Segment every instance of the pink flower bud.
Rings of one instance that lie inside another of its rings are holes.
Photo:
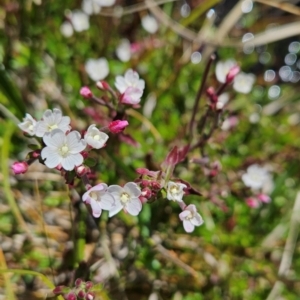
[[[81,291],[78,291],[77,295],[79,298],[80,299],[84,299],[86,295],[86,294],[83,290],[79,290]]]
[[[112,121],[108,126],[108,127],[110,131],[110,132],[114,133],[118,133],[122,131],[129,125],[128,121],[124,120],[115,120],[117,121]]]
[[[53,289],[53,293],[56,295],[62,294],[64,290],[65,286],[58,286]]]
[[[95,298],[95,294],[91,292],[88,292],[85,297],[86,300],[94,300]]]
[[[77,297],[75,293],[72,292],[67,295],[65,297],[66,300],[77,300]]]
[[[240,67],[237,65],[236,65],[231,68],[226,76],[226,83],[229,84],[233,81],[236,76],[240,71]]]
[[[175,147],[173,147],[171,151],[168,154],[165,160],[165,164],[168,166],[175,166],[178,162],[179,160],[178,149],[176,145]]]
[[[86,287],[85,285],[87,291],[93,287],[93,283],[91,281],[87,281],[86,283]]]
[[[85,86],[86,87],[82,87],[80,90],[80,95],[84,97],[86,99],[91,99],[93,97],[93,93],[91,91],[89,87]]]
[[[218,97],[213,87],[209,87],[206,91],[206,93],[212,103],[216,103],[218,101]]]
[[[96,84],[96,85],[98,89],[106,91],[106,90],[110,90],[110,88],[109,84],[105,81],[98,81]]]
[[[268,195],[264,194],[259,194],[257,197],[261,202],[266,203],[270,203],[271,199]]]
[[[83,282],[81,278],[77,278],[75,281],[75,287],[78,287],[76,288],[80,287],[81,283]]]
[[[79,166],[75,168],[76,174],[80,177],[81,177],[86,174],[90,173],[90,168],[86,166],[82,165],[80,166]]]
[[[246,203],[249,207],[254,208],[258,208],[260,204],[259,205],[259,201],[255,198],[251,197],[246,199]]]
[[[19,174],[23,174],[27,172],[28,168],[28,164],[24,161],[25,162],[17,162],[13,163],[13,166],[12,164],[11,168],[15,175]]]
[[[146,187],[146,189],[145,187],[142,191],[142,194],[141,195],[146,198],[149,199],[152,195],[152,193],[150,189]]]

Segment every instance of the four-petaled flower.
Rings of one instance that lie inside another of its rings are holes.
[[[32,136],[35,134],[35,130],[37,122],[36,121],[30,114],[26,113],[26,115],[24,119],[23,117],[23,122],[19,123],[18,126],[22,131],[27,133]]]
[[[188,186],[184,185],[186,184],[180,183],[169,181],[167,185],[167,199],[170,200],[181,202],[182,202],[182,198],[184,194],[184,190],[182,190]]]
[[[256,78],[255,75],[250,73],[248,74],[241,72],[234,78],[234,81],[233,86],[234,90],[240,93],[247,94],[251,91]]]
[[[105,144],[109,137],[106,133],[102,132],[98,129],[97,129],[95,124],[91,125],[90,125],[87,131],[84,136],[84,139],[88,145],[96,149],[100,149],[100,148],[104,147]]]
[[[197,212],[196,207],[195,205],[191,204],[186,207],[185,208],[179,215],[180,220],[183,221],[183,226],[185,230],[185,231],[189,233],[194,231],[195,226],[199,226],[203,224],[204,221],[203,220],[199,213]]]
[[[140,102],[140,97],[142,96],[144,88],[145,88],[145,81],[141,79],[139,79],[139,74],[131,69],[127,70],[124,76],[117,76],[116,78],[115,85],[116,87],[122,95],[121,100],[122,103],[131,104],[136,104]]]
[[[103,183],[101,183],[89,189],[82,197],[82,200],[87,203],[91,205],[93,216],[97,218],[101,216],[102,210],[110,210],[113,208],[115,201],[114,197],[108,193],[107,192],[107,185]]]
[[[78,131],[72,131],[66,135],[62,130],[58,129],[54,129],[52,132],[44,135],[43,140],[46,146],[41,152],[41,156],[45,161],[46,166],[50,168],[54,168],[60,165],[66,170],[69,171],[73,170],[75,167],[81,165],[83,162],[83,156],[79,153],[84,150],[86,146],[86,143],[81,137]]]
[[[140,212],[142,208],[142,204],[139,198],[141,195],[141,191],[137,184],[133,182],[128,182],[123,187],[116,185],[112,185],[108,187],[107,192],[111,194],[114,198],[116,202],[115,201],[115,205],[109,212],[109,217],[112,217],[123,209],[130,214],[134,216],[138,215]]]
[[[70,122],[70,118],[67,116],[62,116],[62,112],[58,109],[54,108],[56,109],[53,109],[53,112],[49,109],[44,112],[43,117],[41,121],[37,122],[36,126],[36,130],[35,134],[39,137],[43,137],[46,133],[50,132],[55,129],[59,129],[65,133],[71,129],[70,125],[69,127]]]

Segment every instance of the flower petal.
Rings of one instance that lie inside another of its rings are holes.
[[[185,231],[189,233],[194,231],[195,226],[188,220],[184,220],[183,222],[183,226],[185,230]]]
[[[189,210],[186,210],[182,211],[179,215],[179,217],[181,221],[185,220],[186,217],[190,215],[190,211]]]
[[[44,135],[43,138],[44,143],[48,146],[55,149],[60,148],[65,142],[66,137],[63,131],[59,129],[56,129],[51,132]]]
[[[70,155],[64,158],[62,158],[62,163],[61,161],[62,166],[65,170],[70,171],[72,170],[77,166],[81,165],[83,162],[83,158],[81,154],[70,154]]]
[[[114,207],[113,205],[112,209],[109,210],[109,217],[111,217],[115,215],[120,212],[123,208],[123,206],[120,201],[116,201]]]
[[[197,213],[193,216],[195,217],[190,220],[190,221],[193,225],[198,226],[202,225],[204,222],[202,218],[199,213]]]
[[[66,136],[66,140],[70,153],[74,154],[78,153],[82,151],[86,148],[86,143],[81,137],[78,131],[72,131]]]
[[[139,187],[138,187],[136,183],[132,182],[129,182],[124,185],[124,190],[130,194],[131,196],[138,197],[141,195],[141,191]]]
[[[102,212],[102,210],[99,204],[100,203],[94,200],[93,198],[90,203],[92,210],[92,212],[93,216],[97,218],[100,217],[100,216]]]
[[[125,207],[129,214],[134,215],[132,216],[137,216],[140,212],[142,208],[142,205],[139,199],[138,198],[134,198],[132,199],[127,203]]]
[[[113,207],[115,203],[115,200],[113,196],[107,193],[106,193],[102,195],[101,194],[101,199],[99,203],[100,207],[105,210],[111,210]]]
[[[61,163],[62,159],[62,158],[59,154],[49,147],[46,147],[42,149],[41,154],[41,156],[44,160],[45,158],[45,165],[49,168],[54,168],[58,166]]]

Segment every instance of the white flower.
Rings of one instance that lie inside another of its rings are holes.
[[[103,183],[102,183],[95,186],[90,189],[82,196],[82,200],[85,202],[90,204],[92,209],[93,215],[93,216],[97,218],[101,216],[102,210],[110,210],[113,208],[115,201],[112,195],[111,195],[106,192],[107,190],[107,185]]]
[[[124,93],[128,87],[129,89],[130,87],[139,89],[139,90],[143,91],[145,87],[145,81],[141,79],[139,79],[139,74],[131,69],[130,69],[128,70],[127,70],[124,76],[124,77],[119,75],[119,76],[116,77],[115,85],[117,89],[118,89],[120,93]]]
[[[251,188],[255,190],[258,190],[262,188],[267,185],[269,185],[272,183],[272,179],[270,174],[267,169],[256,164],[253,164],[247,168],[247,173],[243,174],[242,176],[242,180],[246,186]]]
[[[242,72],[238,74],[234,79],[233,87],[235,91],[245,94],[247,94],[251,91],[256,78],[254,74],[247,74]]]
[[[183,224],[185,231],[189,233],[194,231],[195,226],[199,226],[203,224],[204,221],[203,220],[199,213],[197,211],[195,205],[191,204],[192,205],[188,205],[179,215],[179,219],[180,218],[182,222],[183,220]]]
[[[66,135],[62,130],[58,129],[54,129],[52,132],[44,135],[43,140],[46,146],[41,152],[41,156],[45,161],[46,166],[50,168],[55,168],[61,164],[64,169],[68,171],[72,170],[83,163],[83,156],[79,153],[84,150],[86,146],[86,143],[81,137],[78,131],[72,131]]]
[[[152,34],[153,34],[157,31],[159,27],[157,21],[153,16],[149,15],[145,15],[141,20],[142,27],[148,32]]]
[[[32,136],[35,135],[36,125],[37,124],[36,120],[29,114],[27,112],[25,118],[23,118],[23,122],[19,123],[18,126],[23,132],[27,133]]]
[[[105,7],[109,7],[113,5],[114,5],[116,0],[93,0],[101,6]]]
[[[62,112],[58,109],[54,108],[56,109],[53,109],[53,112],[49,109],[44,112],[43,117],[41,121],[37,122],[36,127],[36,136],[41,137],[43,137],[45,133],[50,132],[55,129],[60,129],[64,132],[70,131],[71,127],[69,126],[70,122],[70,118],[67,116],[62,116]]]
[[[98,59],[88,59],[86,63],[85,64],[85,69],[87,73],[92,80],[97,81],[104,79],[109,73],[109,68],[108,61],[104,58],[100,58]]]
[[[235,60],[230,59],[230,60],[223,61],[219,61],[216,65],[216,71],[215,71],[217,79],[220,83],[225,83],[226,81],[226,77],[229,72],[230,71],[232,67],[236,66],[237,64]]]
[[[73,30],[73,25],[72,27],[71,23],[66,21],[66,22],[63,23],[60,27],[60,31],[63,36],[67,38],[72,36],[74,31]]]
[[[90,125],[87,131],[84,136],[84,139],[88,145],[96,149],[98,149],[102,148],[105,144],[109,137],[106,133],[99,131],[99,129],[97,129],[95,124],[91,125]]]
[[[183,189],[187,187],[186,185],[182,183],[178,183],[170,181],[169,181],[167,185],[167,199],[170,200],[181,202],[182,202],[182,198],[184,194],[184,193]]]
[[[79,10],[74,10],[70,15],[70,19],[75,31],[80,32],[81,32],[90,28],[89,20],[89,16],[85,13]]]
[[[109,186],[107,192],[111,194],[114,198],[116,202],[115,201],[115,205],[109,212],[109,217],[112,217],[123,209],[130,214],[134,216],[138,215],[140,212],[142,208],[142,204],[139,198],[140,194],[141,196],[141,191],[137,184],[133,182],[129,182],[124,185],[124,187],[121,187],[117,185],[113,185]]]
[[[130,60],[131,56],[131,47],[130,43],[128,39],[122,39],[120,43],[117,47],[116,50],[116,54],[119,59],[123,62],[126,62]]]
[[[128,87],[122,95],[121,98],[121,103],[126,104],[135,105],[139,103],[141,99],[141,97],[143,93],[143,91],[137,88],[132,87]]]
[[[98,2],[99,1],[93,0],[83,0],[82,4],[81,6],[83,11],[88,15],[98,14],[100,12],[101,8],[101,7]]]

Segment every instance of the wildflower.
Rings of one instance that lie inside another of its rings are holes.
[[[84,88],[83,86],[80,90],[80,95],[84,97],[86,99],[91,99],[93,97],[93,93],[91,91],[89,87],[84,86]]]
[[[186,185],[182,183],[178,183],[170,181],[169,181],[167,185],[167,199],[170,200],[181,202],[182,202],[182,198],[184,194],[184,193],[183,189],[188,187]]]
[[[42,149],[41,156],[45,161],[46,166],[50,168],[55,168],[61,164],[64,169],[68,171],[72,170],[83,163],[83,156],[79,153],[84,150],[86,146],[86,141],[82,140],[80,134],[76,131],[72,131],[66,135],[61,129],[55,129],[49,133],[44,135],[43,140],[46,145],[46,147]]]
[[[117,47],[116,50],[116,54],[119,59],[123,62],[126,62],[130,60],[131,56],[131,48],[130,43],[128,39],[122,39],[120,43]]]
[[[256,164],[253,164],[247,168],[247,172],[246,173],[242,175],[242,180],[246,186],[251,188],[255,190],[258,190],[264,187],[264,185],[268,184],[272,181],[271,176],[267,169]]]
[[[88,15],[98,14],[100,12],[101,8],[97,0],[83,0],[81,7],[85,14],[86,13]]]
[[[23,122],[19,123],[18,126],[23,132],[27,133],[32,136],[35,134],[36,125],[37,123],[35,119],[33,119],[33,117],[29,114],[27,112],[25,118],[23,118]]]
[[[185,231],[189,233],[194,231],[195,226],[199,226],[203,224],[204,221],[203,220],[199,213],[197,212],[196,207],[195,205],[191,204],[186,207],[185,208],[179,215],[180,220],[183,221],[183,226],[185,230]]]
[[[141,99],[141,97],[143,93],[143,91],[137,88],[133,87],[128,87],[122,95],[121,98],[121,103],[126,104],[135,105],[139,103]]]
[[[109,212],[109,217],[112,217],[123,209],[130,214],[134,216],[138,215],[140,212],[142,208],[142,206],[141,202],[139,198],[141,195],[141,191],[137,184],[133,182],[129,182],[124,185],[124,187],[121,187],[117,185],[113,185],[109,186],[107,191],[113,196],[116,202],[115,201],[115,205]]]
[[[97,59],[88,59],[86,63],[85,64],[85,69],[88,75],[92,80],[97,81],[104,79],[109,73],[109,68],[108,61],[105,59],[107,58],[101,58]]]
[[[74,10],[70,15],[70,19],[75,31],[80,32],[81,32],[90,28],[89,20],[89,16],[85,13],[79,10]]]
[[[115,201],[114,197],[108,193],[107,192],[107,185],[103,183],[102,183],[95,186],[90,189],[82,196],[82,200],[85,202],[90,204],[92,209],[93,216],[96,218],[100,217],[102,210],[110,210],[113,208]]]
[[[114,120],[116,121],[112,121],[108,126],[108,127],[110,131],[110,132],[115,133],[119,133],[123,131],[129,124],[128,121],[124,120]]]
[[[88,145],[96,149],[100,149],[100,148],[104,147],[105,144],[109,137],[106,133],[99,131],[99,129],[97,129],[95,124],[91,125],[90,125],[87,131],[84,136],[84,139]]]
[[[235,77],[233,85],[234,90],[240,93],[247,94],[251,91],[256,78],[254,74],[248,74],[241,72]]]
[[[62,116],[62,112],[58,109],[55,108],[54,110],[53,108],[53,112],[49,109],[44,112],[43,117],[41,121],[37,122],[36,126],[36,130],[35,134],[39,137],[43,137],[45,133],[51,132],[51,131],[55,129],[59,129],[65,133],[71,129],[70,125],[69,127],[70,122],[70,118],[67,116]]]
[[[28,165],[27,162],[23,161],[24,162],[14,162],[11,167],[11,168],[15,175],[22,174],[26,173],[28,169]]]
[[[145,15],[141,20],[142,27],[148,32],[152,34],[153,34],[157,31],[159,27],[157,21],[153,16],[149,15]]]
[[[63,36],[67,38],[71,37],[72,36],[74,31],[73,28],[72,24],[70,22],[66,21],[65,22],[64,21],[60,27],[60,31]]]
[[[250,197],[246,199],[246,204],[251,208],[257,208],[261,205],[260,204],[257,198],[251,197]]]
[[[139,74],[131,69],[127,70],[124,76],[117,76],[116,78],[115,85],[121,94],[126,93],[124,92],[128,89],[126,88],[136,88],[143,92],[143,91],[145,87],[145,81],[141,79],[139,79]]]
[[[235,60],[231,59],[229,60],[223,61],[219,61],[216,65],[216,69],[215,73],[218,81],[221,83],[225,83],[227,79],[227,76],[232,69],[233,67],[237,66],[237,64]]]

